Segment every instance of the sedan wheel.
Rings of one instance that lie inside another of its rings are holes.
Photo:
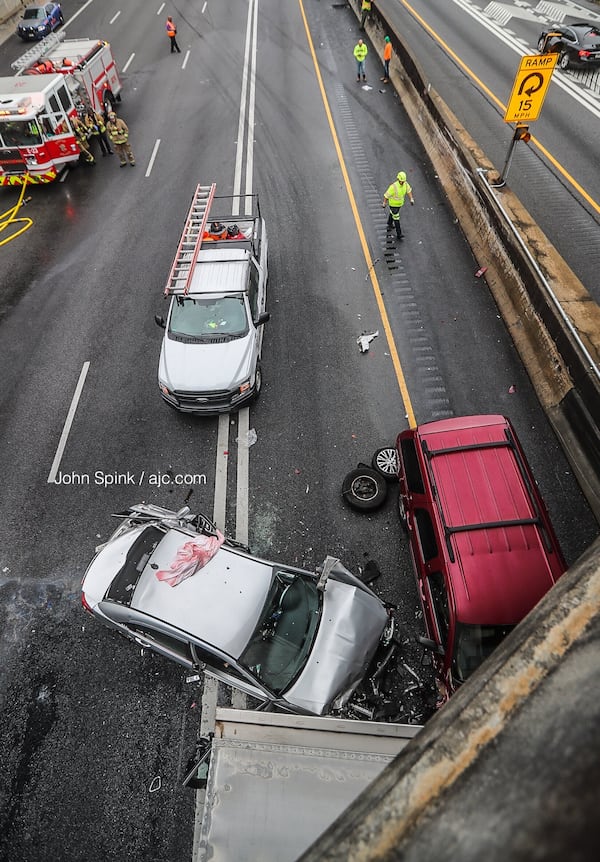
[[[398,475],[398,456],[395,447],[383,447],[375,452],[372,458],[371,465],[376,470],[385,478],[389,481],[393,481],[397,479]]]
[[[558,64],[562,70],[568,69],[570,65],[570,60],[569,55],[565,52],[560,55],[559,59]]]
[[[360,465],[355,469],[349,472],[344,479],[342,486],[342,495],[350,506],[360,511],[371,511],[381,506],[387,497],[387,485],[385,480],[379,472],[365,465]]]

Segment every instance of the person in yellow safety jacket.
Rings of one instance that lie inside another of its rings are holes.
[[[360,30],[364,31],[367,18],[369,18],[372,7],[372,0],[362,0],[361,9],[361,19]]]
[[[88,142],[88,135],[87,130],[83,122],[77,117],[72,120],[73,128],[80,153],[86,163],[92,165],[96,164],[94,157],[89,149]]]
[[[415,205],[411,187],[406,180],[406,173],[402,171],[397,174],[397,178],[388,188],[384,194],[382,206],[389,205],[389,213],[387,227],[388,231],[392,230],[395,225],[397,239],[402,239],[404,235],[401,228],[400,219],[400,211],[404,203],[406,195],[408,195],[411,205]]]
[[[84,119],[84,123],[89,136],[90,140],[94,139],[98,141],[103,156],[112,154],[108,139],[106,132],[106,127],[102,115],[88,108]]]
[[[126,123],[120,118],[118,118],[115,112],[111,111],[108,115],[108,121],[106,125],[106,130],[115,150],[119,157],[120,161],[120,167],[126,166],[128,159],[131,166],[135,166],[135,158],[128,140],[129,131]]]
[[[366,82],[365,64],[365,60],[368,53],[367,45],[364,43],[362,39],[359,39],[357,44],[354,49],[354,54],[357,64],[357,82],[361,81],[361,73],[362,75],[362,80]]]

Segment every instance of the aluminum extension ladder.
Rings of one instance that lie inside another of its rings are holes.
[[[185,295],[189,292],[195,265],[204,234],[209,215],[210,208],[216,191],[216,184],[214,183],[209,186],[198,185],[195,192],[164,293],[167,295],[176,291],[181,292]]]
[[[11,68],[20,74],[26,69],[30,67],[34,62],[42,58],[45,54],[58,46],[65,37],[64,30],[59,33],[52,32],[35,45],[29,49],[20,57],[11,64]]]

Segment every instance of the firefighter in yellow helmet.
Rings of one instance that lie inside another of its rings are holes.
[[[388,188],[384,194],[382,206],[389,205],[389,212],[387,228],[389,232],[395,227],[398,240],[403,238],[403,234],[400,222],[400,210],[404,204],[405,198],[408,195],[411,205],[414,205],[414,199],[411,186],[407,182],[405,172],[401,171],[398,174],[396,179]]]
[[[106,131],[114,148],[120,159],[120,167],[126,166],[128,159],[131,166],[135,166],[135,158],[129,143],[129,132],[127,124],[120,118],[118,118],[115,112],[111,111],[108,115],[108,120],[106,126]]]
[[[75,117],[72,121],[73,128],[75,136],[80,152],[81,156],[88,165],[96,165],[95,159],[89,148],[88,137],[88,132],[83,122],[79,117]]]

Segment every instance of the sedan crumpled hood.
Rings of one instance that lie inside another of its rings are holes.
[[[381,602],[373,595],[355,586],[330,579],[326,585],[322,617],[314,644],[305,667],[300,677],[283,695],[290,704],[320,715],[328,712],[332,702],[340,696],[351,693],[355,686],[362,678],[376,651],[388,619],[388,614]]]
[[[186,343],[175,340],[166,335],[162,345],[159,368],[159,378],[172,392],[204,392],[230,390],[251,376],[254,339],[250,332],[247,336],[223,343]]]

